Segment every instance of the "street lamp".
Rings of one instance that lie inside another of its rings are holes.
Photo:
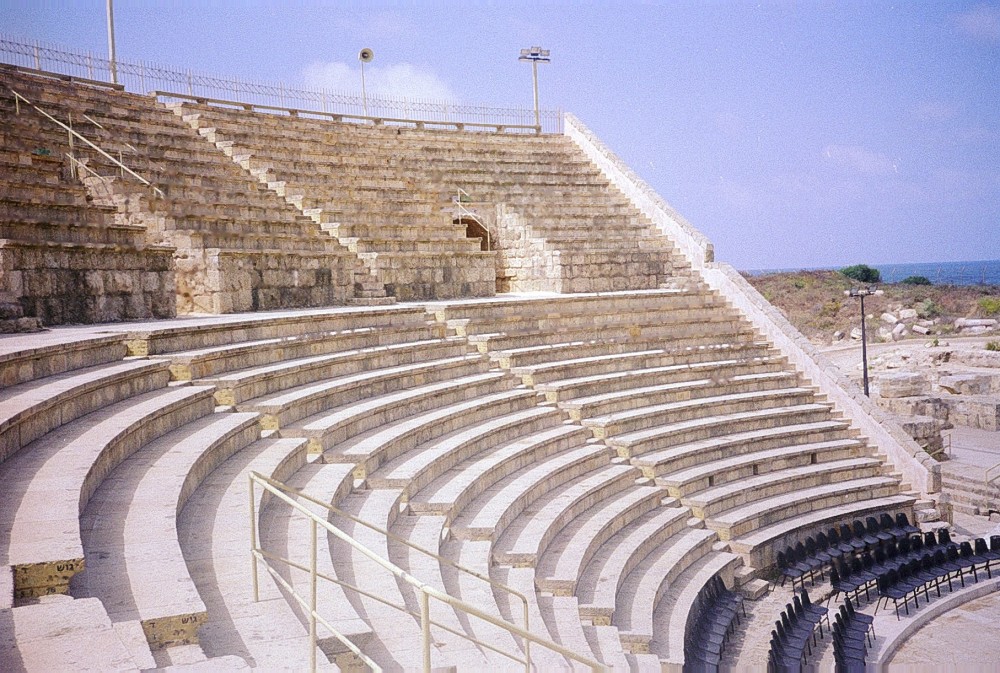
[[[537,65],[539,62],[548,63],[552,60],[549,58],[550,51],[536,46],[520,50],[519,61],[532,62],[535,125],[537,131],[540,132],[540,120],[538,90]]]
[[[863,387],[865,396],[870,396],[869,391],[869,383],[867,353],[866,334],[866,315],[864,305],[864,297],[882,294],[882,291],[877,289],[877,285],[871,285],[866,288],[852,288],[844,293],[847,296],[860,299],[862,340],[863,372]]]
[[[365,81],[364,64],[372,61],[374,57],[374,53],[372,49],[368,48],[364,48],[359,51],[358,58],[361,65],[361,73],[362,91],[364,116],[368,117],[368,111],[366,90]]]

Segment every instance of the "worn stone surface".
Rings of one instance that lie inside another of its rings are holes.
[[[927,377],[919,373],[897,372],[879,374],[877,379],[879,387],[879,395],[884,398],[892,398],[911,397],[923,395],[930,391],[930,386]]]

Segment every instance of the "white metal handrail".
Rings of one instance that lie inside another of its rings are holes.
[[[530,630],[528,602],[527,597],[521,592],[491,578],[442,556],[378,526],[353,515],[329,503],[313,497],[305,493],[294,491],[296,497],[303,499],[351,521],[368,528],[393,541],[411,548],[438,561],[478,579],[519,599],[522,605],[523,626],[524,630]],[[288,488],[279,482],[260,476],[277,488]]]
[[[123,174],[128,174],[153,191],[153,193],[162,198],[166,196],[163,191],[125,165],[120,161],[66,124],[62,122],[30,101],[20,93],[11,88],[7,87],[15,98],[16,113],[20,113],[20,102],[22,101],[43,116],[69,133],[71,151],[73,147],[73,138],[78,139],[120,168]]]
[[[352,120],[371,123],[377,126],[386,123],[411,124],[420,129],[430,126],[442,126],[453,127],[458,130],[463,130],[468,127],[475,128],[492,128],[498,133],[503,133],[510,129],[517,130],[532,130],[537,134],[541,134],[541,126],[537,125],[431,120],[421,120],[380,116],[369,116],[304,109],[219,99],[202,96],[156,90],[149,93],[151,97],[174,98],[190,100],[202,105],[222,105],[240,108],[246,111],[264,110],[284,112],[293,117],[301,115],[315,115],[329,118],[334,121]]]
[[[472,198],[467,191],[460,187],[457,188],[456,196],[452,198],[452,201],[458,211],[460,221],[464,216],[482,225],[486,233],[487,251],[492,250],[491,237],[491,233],[488,227],[482,223],[478,215],[474,213],[465,206],[464,203],[471,202]]]
[[[507,631],[513,635],[546,648],[597,671],[607,671],[602,664],[584,657],[560,645],[487,613],[470,604],[433,588],[372,551],[348,534],[297,501],[293,498],[301,494],[276,481],[252,471],[249,475],[250,518],[252,574],[256,600],[258,596],[258,562],[266,559],[266,552],[258,546],[256,520],[255,484],[298,511],[312,521],[310,580],[310,628],[311,662],[315,671],[316,627],[319,617],[317,610],[317,581],[320,577],[317,568],[317,528],[321,526],[331,534],[414,588],[419,592],[420,616],[422,635],[422,669],[427,673],[431,670],[430,603],[431,598]],[[326,623],[325,627],[346,645],[349,640]],[[526,647],[524,663],[527,671],[531,671],[530,648]],[[468,635],[458,633],[471,641],[483,645],[487,645]],[[267,565],[269,573],[276,573]],[[294,591],[283,582],[290,591]]]

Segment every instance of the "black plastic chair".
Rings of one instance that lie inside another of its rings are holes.
[[[865,521],[868,534],[884,542],[894,540],[895,536],[891,533],[883,529],[883,527],[875,517],[869,516]]]
[[[908,518],[905,512],[901,512],[896,515],[896,525],[908,535],[919,534],[920,530],[909,522]]]
[[[852,623],[858,623],[863,625],[869,630],[870,630],[873,637],[875,636],[874,623],[874,617],[870,615],[856,611],[853,603],[849,598],[844,601],[843,606],[848,614]]]
[[[879,542],[878,538],[873,535],[869,534],[865,527],[864,523],[860,520],[854,520],[852,525],[855,538],[861,540],[867,546],[874,546]]]
[[[800,595],[795,597],[793,600],[800,600],[803,612],[816,624],[820,626],[820,637],[823,638],[823,622],[826,622],[828,629],[830,625],[829,612],[827,608],[812,603],[807,592],[803,590]]]
[[[944,546],[952,543],[949,532],[946,528],[940,528],[938,531],[938,544]]]
[[[866,545],[863,539],[857,539],[849,524],[844,523],[840,527],[840,535],[843,542],[851,545],[853,551],[859,551],[864,549]]]
[[[974,575],[975,582],[978,583],[978,570],[976,566],[980,561],[974,554],[971,543],[967,541],[965,541],[959,544],[960,561],[963,565],[971,569]]]
[[[991,566],[991,562],[992,560],[991,553],[985,539],[981,538],[976,538],[974,541],[974,558],[979,562],[983,563],[988,574],[988,578],[992,579]]]
[[[1000,560],[1000,535],[990,535],[990,550],[989,552],[992,558]]]
[[[781,586],[783,586],[786,579],[790,579],[793,590],[797,581],[801,581],[804,573],[796,566],[790,563],[787,555],[794,552],[790,547],[784,552],[778,551],[776,557],[776,564],[782,576]]]
[[[940,545],[939,544],[934,532],[932,531],[928,531],[923,534],[924,546],[926,548],[934,548]]]
[[[883,512],[880,516],[879,520],[882,530],[890,534],[895,539],[896,539],[906,536],[908,533],[897,525],[892,516],[887,513]]]
[[[843,540],[841,534],[836,526],[832,526],[827,533],[830,548],[835,548],[840,551],[842,555],[853,553],[854,547]]]
[[[907,616],[908,614],[908,600],[909,592],[898,586],[899,574],[896,570],[891,570],[878,578],[878,587],[880,598],[879,605],[876,606],[876,615],[883,599],[887,605],[889,599],[893,601],[897,619],[899,619],[898,604],[902,600]]]

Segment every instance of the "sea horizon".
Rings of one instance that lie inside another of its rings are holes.
[[[1000,285],[1000,260],[974,260],[972,261],[904,263],[879,264],[862,262],[873,268],[878,269],[884,283],[893,283],[898,282],[910,276],[924,276],[934,284],[947,285]],[[850,265],[833,266],[745,270],[744,273],[755,276],[776,273],[788,273],[802,271],[837,271]]]

